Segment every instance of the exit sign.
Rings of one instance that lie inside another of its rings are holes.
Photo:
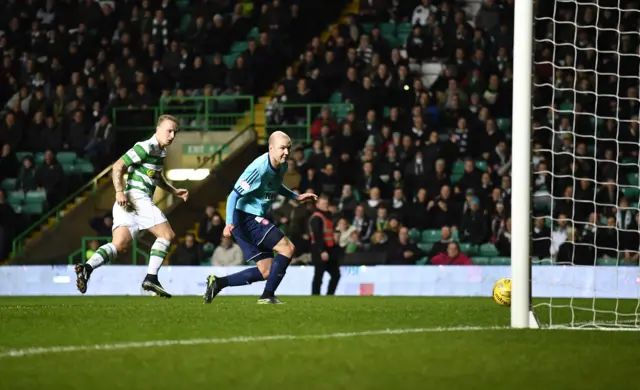
[[[183,155],[211,155],[218,151],[221,147],[221,145],[211,144],[183,144],[183,152],[182,150]]]

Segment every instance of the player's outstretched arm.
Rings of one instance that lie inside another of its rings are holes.
[[[283,184],[282,184],[279,190],[279,194],[289,199],[291,199],[301,203],[311,200],[315,201],[319,197],[315,194],[311,193],[304,193],[299,195],[295,193],[289,189]]]
[[[278,192],[280,196],[281,195],[288,199],[297,200],[299,196],[299,195],[292,191],[283,184],[282,183]]]
[[[164,190],[174,195],[182,198],[185,202],[188,200],[188,196],[189,196],[188,190],[184,189],[177,189],[171,185],[164,175],[165,174],[161,174],[158,182],[158,186]]]

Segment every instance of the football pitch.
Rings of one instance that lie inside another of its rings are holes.
[[[509,310],[486,298],[322,297],[282,297],[286,305],[257,305],[255,297],[221,297],[204,306],[199,297],[175,297],[169,300],[151,297],[0,297],[0,389],[303,389],[492,389],[497,386],[515,389],[637,389],[635,377],[640,359],[640,333],[623,331],[545,330],[508,330]],[[571,320],[570,312],[554,312],[554,321]],[[585,320],[590,320],[593,313],[585,313]]]

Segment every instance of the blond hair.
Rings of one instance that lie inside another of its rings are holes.
[[[168,121],[170,121],[173,122],[177,127],[179,124],[178,118],[172,115],[165,114],[160,116],[157,121],[157,126],[160,126],[163,122]]]

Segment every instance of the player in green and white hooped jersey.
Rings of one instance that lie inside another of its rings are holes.
[[[149,139],[137,143],[114,164],[112,175],[116,200],[113,207],[113,235],[112,242],[99,248],[86,264],[77,264],[75,268],[78,288],[81,293],[85,294],[90,274],[98,267],[116,258],[118,253],[126,251],[131,245],[134,237],[141,230],[147,230],[157,237],[151,249],[147,274],[142,284],[143,289],[165,297],[172,297],[162,286],[157,275],[175,235],[165,216],[152,202],[154,191],[157,186],[187,201],[189,195],[187,190],[174,188],[162,174],[166,149],[172,142],[177,132],[178,122],[174,116],[164,115],[158,119],[155,135]],[[128,174],[126,186],[122,185],[125,168]]]

